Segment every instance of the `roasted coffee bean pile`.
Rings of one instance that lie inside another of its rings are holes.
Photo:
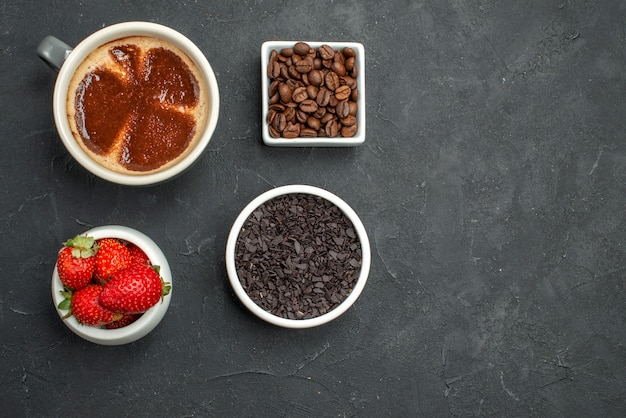
[[[289,319],[307,319],[323,315],[338,306],[350,293],[358,277],[361,265],[361,246],[352,224],[339,208],[324,198],[308,194],[289,194],[274,198],[255,209],[245,222],[237,239],[235,254],[235,265],[240,282],[253,301],[265,310],[277,316]]]
[[[271,136],[276,138],[319,137],[353,137],[357,132],[357,104],[358,96],[357,81],[358,67],[355,63],[355,52],[351,47],[335,51],[330,45],[323,45],[316,50],[303,42],[296,42],[293,48],[285,48],[279,51],[271,50],[267,73],[270,80],[269,93],[270,100],[267,120]]]

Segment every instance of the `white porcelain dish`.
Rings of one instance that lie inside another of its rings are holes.
[[[55,308],[66,326],[76,334],[84,339],[97,344],[106,345],[120,345],[133,342],[143,337],[153,330],[162,320],[169,306],[172,294],[172,290],[159,303],[148,310],[138,319],[130,325],[117,329],[109,329],[93,327],[80,324],[73,316],[63,319],[67,312],[58,309],[59,303],[65,300],[61,293],[64,288],[59,278],[56,265],[52,277],[52,296]],[[103,238],[118,238],[134,244],[142,249],[154,265],[160,266],[160,276],[172,286],[172,274],[167,260],[164,254],[154,241],[144,234],[136,230],[124,226],[110,225],[97,227],[89,230],[81,234],[92,236],[97,240]]]
[[[226,265],[229,281],[235,293],[239,299],[253,314],[269,323],[286,328],[299,329],[316,327],[327,323],[336,319],[348,310],[356,301],[362,293],[368,278],[371,261],[371,253],[369,241],[365,228],[358,216],[350,206],[340,198],[327,190],[307,185],[288,185],[272,189],[262,194],[250,202],[241,212],[234,222],[227,240],[226,253]],[[334,309],[325,314],[309,319],[288,319],[277,316],[263,309],[250,298],[241,284],[236,270],[235,257],[236,243],[241,230],[246,220],[254,210],[264,203],[279,196],[298,193],[315,195],[324,198],[338,207],[351,221],[360,241],[362,254],[360,271],[356,283],[351,292],[343,302]]]
[[[358,131],[354,136],[349,138],[341,137],[334,137],[296,138],[292,139],[280,138],[275,138],[270,135],[267,120],[267,116],[269,108],[269,87],[270,81],[267,75],[267,68],[272,50],[280,51],[281,49],[293,47],[297,41],[267,41],[262,44],[261,53],[262,108],[262,118],[261,122],[263,143],[269,146],[288,147],[351,147],[361,145],[365,140],[366,133],[365,80],[365,54],[364,47],[361,43],[353,42],[326,42],[304,41],[311,47],[316,49],[325,44],[330,46],[337,50],[347,47],[354,49],[356,53],[356,65],[358,65],[357,86],[359,94],[357,103],[358,107],[357,115]]]

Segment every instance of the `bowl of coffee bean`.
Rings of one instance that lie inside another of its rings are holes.
[[[356,302],[363,290],[368,278],[371,260],[370,246],[366,231],[358,216],[346,202],[327,190],[307,185],[288,185],[271,189],[251,201],[236,218],[227,240],[226,253],[226,264],[229,281],[237,297],[253,314],[269,323],[286,328],[299,329],[315,327],[328,323],[344,313]]]
[[[306,147],[347,147],[361,145],[365,139],[365,65],[364,48],[362,44],[354,42],[269,41],[262,44],[261,55],[262,107],[262,135],[264,143],[269,146]]]

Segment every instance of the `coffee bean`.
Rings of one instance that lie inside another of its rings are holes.
[[[340,119],[340,122],[345,126],[352,126],[356,124],[357,122],[357,120],[355,116],[353,115],[348,115]]]
[[[310,84],[318,87],[321,86],[324,80],[322,73],[319,69],[314,69],[308,73],[308,80]]]
[[[330,46],[325,44],[321,46],[318,50],[320,57],[325,60],[331,59],[333,58],[335,54],[335,50]]]
[[[280,76],[281,72],[281,68],[279,63],[275,60],[271,61],[268,67],[268,76],[270,79],[274,79]]]
[[[270,83],[269,91],[269,95],[272,96],[278,92],[278,87],[280,83],[278,80],[275,80]]]
[[[325,125],[326,124],[331,120],[332,120],[336,117],[335,116],[334,114],[327,111],[320,119],[321,124]]]
[[[290,57],[292,56],[294,52],[293,48],[284,48],[280,50],[280,55],[286,57]]]
[[[331,94],[328,105],[328,109],[327,110],[332,113],[335,113],[335,108],[339,102],[335,94]]]
[[[287,120],[284,113],[277,113],[274,118],[273,125],[275,130],[282,133],[287,125]]]
[[[300,137],[306,137],[310,138],[313,137],[317,137],[317,130],[310,128],[302,128],[300,132]]]
[[[300,124],[298,123],[288,123],[284,130],[283,129],[282,133],[285,138],[296,138],[299,136],[300,132]]]
[[[291,78],[296,79],[300,79],[301,77],[301,73],[297,68],[297,64],[293,64],[288,67],[288,74]]]
[[[303,42],[298,42],[294,45],[293,50],[293,52],[297,54],[302,56],[308,54],[310,47],[309,45]]]
[[[327,107],[322,107],[318,106],[318,109],[315,113],[314,111],[313,117],[320,119],[327,113],[326,108]]]
[[[276,130],[273,125],[269,125],[269,131],[271,136],[275,138],[277,138],[281,136],[281,133]]]
[[[340,132],[342,137],[352,137],[356,134],[357,130],[357,126],[355,123],[354,125],[348,126],[344,126],[342,127]]]
[[[345,63],[345,67],[347,71],[352,71],[354,67],[355,59],[354,57],[350,57],[346,59]]]
[[[296,119],[298,122],[303,124],[306,123],[309,117],[309,115],[305,112],[300,109],[299,108],[296,112]]]
[[[287,103],[291,101],[292,97],[293,90],[286,84],[285,83],[281,83],[278,88],[280,99],[283,103]]]
[[[339,101],[343,101],[348,99],[351,95],[351,91],[352,91],[350,87],[346,85],[343,85],[338,87],[335,91],[335,96]]]
[[[324,80],[326,88],[332,91],[334,91],[340,85],[338,76],[335,72],[329,71],[325,76]]]
[[[357,78],[359,70],[358,71],[358,66],[354,66],[352,70],[351,71],[351,76],[355,78]]]
[[[346,74],[346,68],[344,64],[340,62],[333,62],[333,64],[331,66],[331,70],[334,72],[339,76],[345,76]]]
[[[306,90],[307,94],[310,99],[316,99],[319,90],[316,86],[312,85],[308,85],[306,88]]]
[[[344,118],[348,116],[349,114],[350,108],[349,104],[347,100],[341,100],[337,105],[335,111],[336,115],[340,118]]]
[[[291,94],[291,98],[295,103],[300,103],[309,98],[309,96],[306,88],[304,87],[299,87],[294,90],[292,96]]]
[[[309,127],[317,131],[318,130],[319,130],[321,126],[321,122],[319,118],[311,116],[307,118],[306,123]]]
[[[318,109],[318,105],[314,100],[310,99],[306,99],[301,103],[300,104],[299,108],[303,111],[307,113],[313,113]]]
[[[339,135],[340,133],[340,129],[341,129],[340,125],[336,120],[332,119],[326,123],[325,130],[326,133],[328,137],[335,137]]]
[[[307,57],[308,58],[298,61],[295,65],[296,71],[299,73],[306,73],[310,72],[313,68],[313,61],[311,58]]]
[[[278,103],[276,104],[272,104],[269,109],[271,110],[275,110],[278,112],[283,112],[285,109],[285,105]]]
[[[356,102],[354,101],[350,101],[348,102],[350,109],[349,114],[355,116],[357,115],[358,106]]]
[[[276,116],[278,113],[277,111],[273,109],[269,109],[266,120],[268,124],[272,125]]]
[[[286,107],[285,111],[282,113],[284,114],[286,119],[288,122],[292,122],[295,120],[296,116],[296,109],[293,107]]]
[[[318,106],[327,106],[330,100],[331,94],[331,93],[327,88],[323,87],[319,89],[318,94],[316,98],[316,103],[317,101]]]
[[[350,100],[354,102],[357,102],[358,100],[358,91],[357,89],[353,89],[351,92],[350,96]]]
[[[346,85],[352,89],[355,89],[357,83],[355,78],[348,76],[343,76],[341,77],[340,78],[340,84],[342,85]]]
[[[344,52],[336,51],[333,57],[333,61],[336,62],[343,64],[344,64],[345,60],[345,57],[343,53]]]

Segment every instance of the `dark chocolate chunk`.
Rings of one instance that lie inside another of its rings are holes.
[[[237,240],[235,254],[235,262],[239,279],[246,292],[255,303],[274,315],[290,319],[307,319],[325,314],[340,305],[350,293],[359,275],[361,264],[361,246],[351,222],[337,206],[321,197],[307,194],[288,194],[271,199],[255,209],[244,223]]]

